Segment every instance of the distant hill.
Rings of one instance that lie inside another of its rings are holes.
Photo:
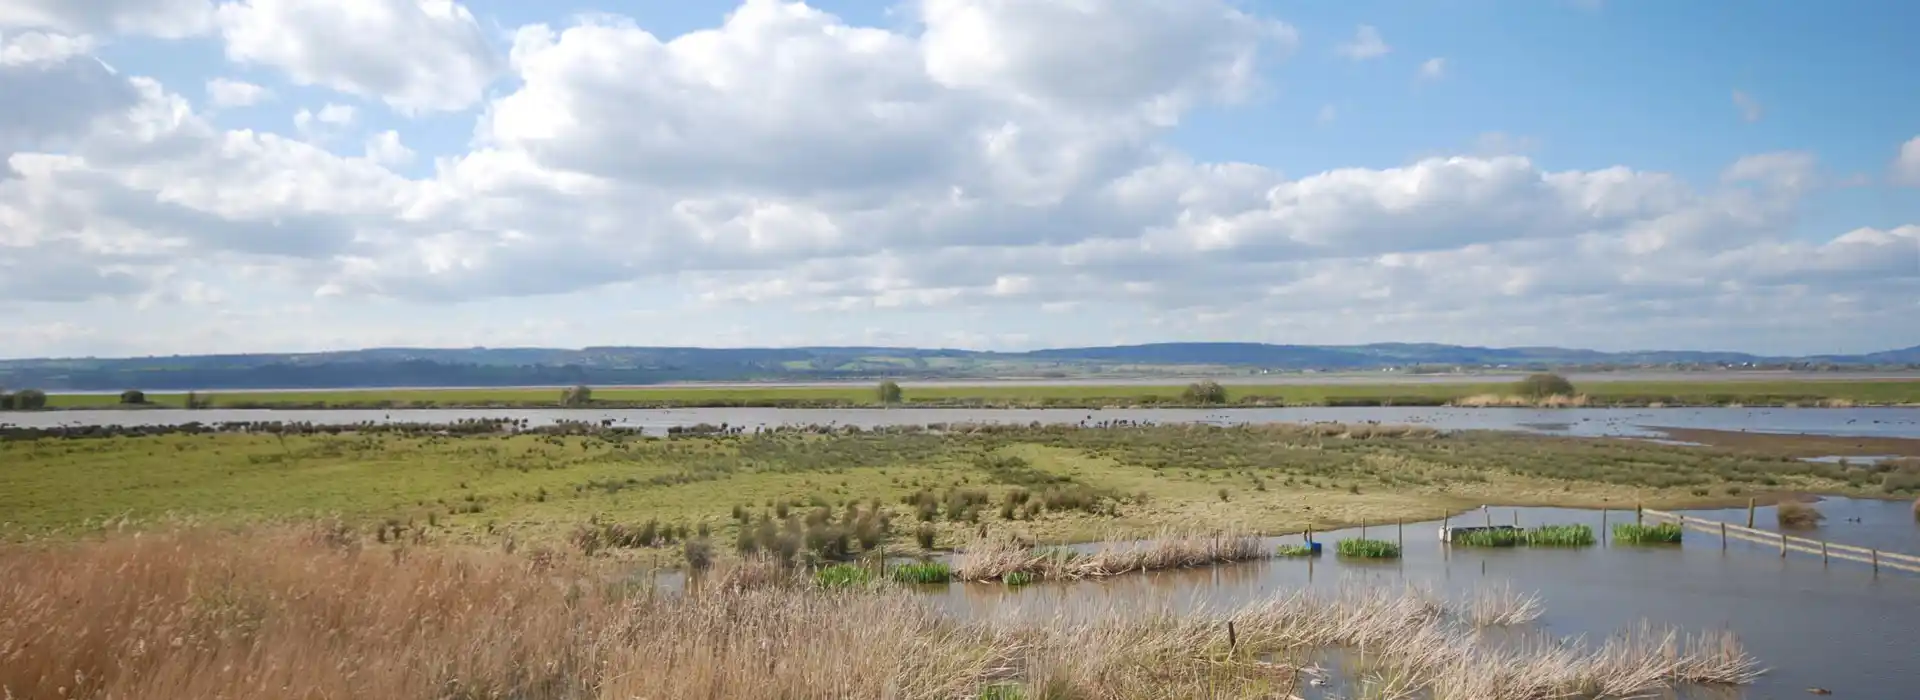
[[[321,353],[0,360],[0,387],[31,387],[54,391],[259,389],[643,384],[697,381],[854,380],[883,377],[931,379],[1075,377],[1126,377],[1267,372],[1388,370],[1419,372],[1498,369],[1753,368],[1838,369],[1920,366],[1920,346],[1861,355],[1774,357],[1735,352],[1657,351],[1615,353],[1552,347],[1497,348],[1416,343],[1385,343],[1341,346],[1218,342],[1063,348],[1016,352],[867,347],[732,348],[659,347],[517,348],[379,348]]]

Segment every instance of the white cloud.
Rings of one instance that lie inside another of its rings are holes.
[[[1419,76],[1426,79],[1438,79],[1443,77],[1446,73],[1446,60],[1441,57],[1434,57],[1423,62],[1418,69]]]
[[[1892,176],[1895,183],[1912,186],[1920,186],[1920,135],[1901,145],[1892,166]]]
[[[1386,44],[1378,30],[1373,25],[1360,25],[1353,39],[1338,46],[1337,51],[1343,56],[1356,60],[1364,60],[1381,57],[1390,52],[1391,48]]]
[[[1685,336],[1758,349],[1815,338],[1870,345],[1919,330],[1916,225],[1812,235],[1796,230],[1800,199],[1826,184],[1811,153],[1755,153],[1702,182],[1623,166],[1556,170],[1530,158],[1532,139],[1487,133],[1465,155],[1437,155],[1394,166],[1288,173],[1248,163],[1194,161],[1166,144],[1170,126],[1201,105],[1261,89],[1254,66],[1284,56],[1292,42],[1284,25],[1208,1],[1031,3],[925,0],[904,28],[861,27],[801,5],[750,0],[717,26],[664,39],[627,19],[598,17],[515,32],[502,91],[486,100],[463,152],[432,151],[437,134],[390,129],[341,101],[293,115],[301,139],[218,127],[179,94],[48,42],[0,68],[0,92],[46,97],[0,115],[0,149],[11,154],[0,176],[0,301],[18,339],[6,354],[295,349],[370,344],[849,343],[1075,344],[1196,338],[1383,340],[1666,346]],[[338,69],[422,42],[402,42],[323,61]],[[404,176],[391,170],[428,155],[428,173]],[[1109,49],[1085,36],[1125,37]],[[414,90],[365,89],[386,99]],[[1080,37],[1055,48],[1044,37]]]
[[[8,0],[0,3],[0,29],[12,27],[17,28],[42,29],[71,34],[105,33],[140,34],[171,38],[185,37],[203,32],[208,28],[212,10],[211,0]]]
[[[216,109],[225,108],[250,106],[268,99],[272,94],[270,90],[252,83],[224,78],[215,78],[207,82],[206,88],[209,104]]]
[[[229,59],[278,68],[297,84],[322,86],[360,96],[376,98],[408,113],[465,109],[479,101],[499,70],[499,59],[472,13],[465,6],[451,0],[239,0],[221,5],[216,15]]]
[[[367,138],[365,149],[366,157],[374,162],[391,166],[405,165],[411,162],[416,154],[403,144],[397,131],[387,130]]]
[[[1735,89],[1732,93],[1732,100],[1739,112],[1742,119],[1748,122],[1758,122],[1764,115],[1764,108],[1758,100],[1746,92]]]

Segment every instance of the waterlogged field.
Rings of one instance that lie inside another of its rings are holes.
[[[703,531],[725,550],[769,521],[782,527],[759,543],[770,545],[795,521],[809,550],[812,530],[858,539],[886,521],[879,539],[899,545],[921,544],[940,549],[985,526],[1043,541],[1074,541],[1179,528],[1228,528],[1269,534],[1368,522],[1431,518],[1442,512],[1484,503],[1627,507],[1732,504],[1777,493],[1808,492],[1913,498],[1920,489],[1920,465],[1902,459],[1867,465],[1804,461],[1790,442],[1722,448],[1673,446],[1621,439],[1572,439],[1497,432],[1442,433],[1425,428],[1326,425],[1077,427],[973,426],[940,432],[920,428],[644,437],[624,432],[450,435],[408,426],[291,434],[215,433],[0,440],[0,507],[8,536],[82,530],[116,517],[147,521],[174,516],[236,523],[338,516],[349,525],[386,527],[419,539],[613,542],[602,550],[664,550]]]
[[[1920,405],[1920,379],[1835,379],[1705,380],[1585,381],[1577,387],[1581,396],[1568,403],[1593,406],[1844,405]],[[1529,404],[1513,397],[1513,382],[1421,382],[1262,384],[1227,385],[1225,404],[1265,406],[1490,405]],[[418,408],[449,407],[553,407],[562,405],[562,390],[553,388],[497,388],[489,389],[391,389],[204,393],[193,396],[203,408]],[[912,406],[1086,407],[1142,405],[1193,405],[1185,385],[1011,383],[988,385],[904,385],[903,403]],[[584,407],[609,408],[762,406],[771,407],[843,407],[880,405],[880,396],[874,384],[818,386],[684,386],[595,388]],[[48,397],[48,407],[62,409],[117,407],[122,397],[102,394],[55,394]],[[186,407],[185,393],[150,393],[145,396],[151,407]]]
[[[1792,632],[1762,639],[1771,656],[1751,655],[1738,635],[1692,616],[1680,630],[1639,624],[1679,614],[1663,606],[1660,563],[1740,562],[1824,573],[1817,564],[1735,553],[1705,559],[1698,545],[1594,547],[1572,530],[1543,528],[1535,547],[1445,547],[1433,539],[1433,519],[1482,502],[1610,507],[1735,504],[1792,491],[1914,497],[1899,476],[1920,471],[1910,459],[1861,465],[1800,459],[1811,448],[1780,438],[1715,447],[1366,425],[968,426],[647,436],[577,424],[509,434],[478,423],[461,426],[279,427],[280,432],[194,433],[171,428],[17,433],[0,442],[0,625],[0,696],[35,698],[367,697],[548,699],[662,697],[819,698],[1268,697],[1475,700],[1638,697],[1700,687],[1729,698],[1774,663],[1793,663]],[[1572,602],[1562,618],[1529,591],[1498,587],[1441,593],[1389,579],[1314,585],[1314,567],[1332,565],[1380,577],[1441,562],[1438,572],[1545,571],[1580,567],[1592,550],[1619,554],[1544,592]],[[1141,598],[1125,591],[1167,585],[1154,570],[1202,576],[1210,605],[1170,605],[1165,590]],[[1328,561],[1277,559],[1273,534],[1310,528],[1326,533]],[[1608,591],[1636,591],[1615,618],[1587,619],[1578,581],[1609,576]],[[1835,654],[1873,660],[1872,676],[1832,684],[1854,693],[1892,692],[1884,654]],[[657,588],[650,565],[683,566],[686,585]],[[1029,615],[1010,608],[1028,596],[1071,598]],[[1309,585],[1235,587],[1271,575]],[[1557,512],[1540,525],[1600,526]],[[1328,529],[1371,522],[1371,535]]]

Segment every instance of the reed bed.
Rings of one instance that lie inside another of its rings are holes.
[[[1269,554],[1257,535],[1234,533],[1202,533],[1166,531],[1144,542],[1113,542],[1092,553],[1081,554],[1062,549],[1037,549],[1004,537],[990,536],[973,540],[954,558],[954,578],[963,581],[992,581],[1017,572],[1048,580],[1072,580],[1110,576],[1134,572],[1196,567],[1266,558]]]
[[[1523,540],[1523,531],[1516,529],[1488,529],[1458,533],[1452,538],[1451,543],[1464,546],[1483,547],[1514,547],[1520,545]]]
[[[792,569],[757,561],[721,564],[678,595],[624,583],[615,568],[581,556],[378,547],[296,532],[189,530],[0,549],[0,697],[153,700],[250,697],[513,698],[525,700],[610,700],[636,697],[931,700],[964,697],[1267,697],[1299,686],[1298,668],[1266,658],[1297,658],[1309,650],[1344,646],[1384,660],[1401,686],[1439,698],[1530,700],[1601,686],[1619,698],[1680,682],[1745,682],[1757,669],[1731,637],[1630,636],[1595,649],[1571,642],[1525,654],[1482,646],[1471,627],[1526,619],[1532,602],[1497,590],[1481,603],[1448,604],[1423,591],[1354,587],[1331,596],[1301,593],[1231,609],[1074,616],[1059,607],[1038,618],[957,619],[898,586],[814,588]],[[1237,625],[1233,643],[1223,632],[1227,620]]]
[[[924,585],[948,583],[952,578],[952,570],[948,564],[936,561],[925,561],[895,566],[890,572],[891,578],[899,583]]]
[[[1678,544],[1682,542],[1685,528],[1676,523],[1668,522],[1650,525],[1628,523],[1616,524],[1613,528],[1613,539],[1616,543],[1633,545],[1650,544]]]

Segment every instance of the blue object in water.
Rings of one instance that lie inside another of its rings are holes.
[[[1316,541],[1308,541],[1306,544],[1311,554],[1318,555],[1322,552],[1322,546],[1320,542]]]

